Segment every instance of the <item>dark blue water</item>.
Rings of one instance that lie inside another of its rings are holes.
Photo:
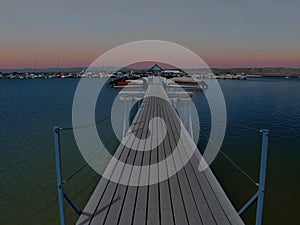
[[[266,79],[258,78],[245,81],[233,81],[223,80],[219,81],[226,101],[228,121],[226,134],[222,149],[226,153],[245,170],[258,182],[261,138],[261,134],[253,129],[261,129],[265,128],[270,129],[270,139],[264,215],[264,224],[297,224],[298,218],[297,213],[299,209],[298,203],[300,199],[299,189],[300,185],[300,162],[300,79],[282,79],[278,78],[270,79]],[[246,178],[242,175],[220,154],[212,165],[218,179],[233,202],[238,210],[249,199],[256,190],[255,186]],[[254,224],[255,206],[248,211],[242,217],[248,224]],[[208,116],[207,108],[203,107],[201,112],[203,116],[201,121],[205,130],[207,125],[205,120]],[[200,137],[200,142],[205,143],[204,138]],[[203,96],[199,95],[199,99],[203,101]]]
[[[71,126],[73,96],[78,82],[76,79],[42,79],[40,80],[0,80],[0,177],[0,224],[58,224],[58,214],[54,155],[53,144],[53,127],[57,125],[64,127]],[[300,172],[300,79],[273,79],[253,78],[246,81],[219,80],[227,105],[228,126],[222,150],[228,155],[252,177],[258,181],[261,137],[257,129],[270,128],[270,140],[264,214],[264,224],[297,224],[300,196],[298,190],[300,186],[299,176]],[[213,163],[212,168],[223,187],[237,209],[241,207],[256,190],[254,185],[220,154]],[[83,170],[66,183],[66,189],[78,204],[82,209],[100,177],[87,166]],[[65,131],[62,136],[64,177],[68,176],[85,163],[78,151],[71,132]],[[195,94],[194,100],[198,108],[202,131],[209,135],[210,114],[204,96],[201,92]],[[255,209],[254,204],[242,217],[247,224],[254,224]],[[68,222],[74,223],[77,217],[67,205],[67,214]],[[108,113],[109,109],[103,107],[97,111],[100,118]],[[207,141],[205,137],[201,135],[199,143],[199,148],[204,148]],[[108,97],[116,95],[115,90],[108,89],[104,94]],[[109,127],[109,121],[102,123],[102,128]]]

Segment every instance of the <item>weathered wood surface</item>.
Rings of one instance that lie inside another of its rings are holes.
[[[181,121],[169,100],[162,86],[157,81],[157,85],[149,85],[143,102],[128,132],[134,133],[126,141],[126,145],[121,143],[107,168],[105,176],[115,179],[107,179],[102,177],[76,225],[99,225],[134,224],[138,225],[145,224],[180,225],[190,224],[201,225],[217,225],[244,224],[213,174],[209,168],[201,172],[198,169],[201,156],[192,140],[185,128],[181,126]],[[165,123],[155,122],[149,122],[156,117],[162,118]],[[159,138],[165,134],[165,138],[161,143]],[[176,146],[179,151],[175,155],[174,150]],[[135,169],[124,164],[135,165]],[[162,179],[169,176],[169,179]]]

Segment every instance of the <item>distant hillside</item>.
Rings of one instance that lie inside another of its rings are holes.
[[[272,76],[285,76],[296,77],[300,76],[300,68],[296,68],[272,67],[268,67],[264,68],[211,68],[211,71],[215,74],[224,74],[229,73],[233,74],[244,73],[250,75]],[[207,73],[207,69],[188,69],[184,71],[186,71],[189,73]]]
[[[279,76],[300,77],[300,68],[296,68],[274,67],[267,67],[265,68],[211,68],[211,71],[215,74],[228,74],[226,73],[235,74],[244,73],[250,75],[273,76]],[[72,68],[34,68],[12,69],[0,69],[0,72],[5,73],[15,73],[13,72],[22,73],[36,73],[36,72],[40,73],[51,72],[49,73],[63,72],[67,73],[68,72],[78,72],[88,69],[85,67],[76,67]],[[185,69],[183,70],[190,74],[197,73],[204,74],[208,74],[210,71],[206,69]],[[116,71],[121,68],[106,66],[108,67],[89,68],[92,69],[104,71]]]
[[[220,73],[218,74],[227,73],[245,73],[251,75],[273,76],[287,76],[291,77],[296,76],[296,77],[300,76],[300,68],[291,68],[271,67],[268,67],[264,68],[228,68],[224,69],[216,68],[212,68],[213,73]]]

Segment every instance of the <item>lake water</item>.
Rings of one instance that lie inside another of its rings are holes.
[[[72,111],[72,102],[78,79],[37,79],[35,80],[0,80],[0,200],[0,224],[58,224],[59,218],[57,199],[55,165],[53,142],[53,126],[71,127]],[[270,140],[264,211],[264,224],[268,225],[281,224],[295,224],[299,221],[298,216],[300,196],[299,192],[300,184],[300,86],[300,79],[268,78],[250,78],[246,81],[230,80],[219,80],[226,101],[228,124],[222,150],[254,179],[258,180],[260,154],[261,134],[256,130],[264,128],[270,129]],[[219,154],[212,165],[213,171],[236,208],[238,209],[256,192],[256,187],[231,164],[226,159],[223,155]],[[79,206],[83,208],[99,180],[99,176],[87,166],[66,183],[66,190]],[[77,148],[71,131],[64,131],[62,135],[63,163],[64,178],[68,176],[85,164]],[[202,132],[209,135],[210,129],[210,114],[204,94],[199,92],[192,97],[198,109]],[[105,89],[103,99],[98,99],[108,106],[97,108],[96,120],[110,114],[110,101],[118,92],[113,89]],[[107,146],[113,149],[117,146],[109,120],[99,124],[98,130],[105,130],[104,134],[107,141]],[[255,214],[254,204],[242,217],[246,224],[254,224]],[[73,225],[76,220],[77,216],[67,205],[67,221]],[[207,142],[205,135],[201,135],[198,145],[203,150]]]

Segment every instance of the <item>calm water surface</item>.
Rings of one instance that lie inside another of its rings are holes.
[[[53,146],[53,127],[57,125],[64,127],[71,126],[73,96],[79,79],[64,79],[52,80],[42,79],[40,80],[0,80],[0,186],[0,224],[58,224],[59,219],[57,202],[54,151]],[[279,224],[297,224],[300,198],[299,190],[300,186],[300,151],[300,79],[273,79],[253,78],[246,81],[219,80],[226,101],[228,121],[227,130],[222,150],[256,180],[258,180],[261,138],[259,133],[254,129],[270,128],[270,141],[264,215],[264,224],[270,225]],[[246,178],[219,153],[212,166],[216,176],[236,208],[239,209],[256,191],[255,186]],[[82,209],[83,208],[100,177],[87,166],[66,183],[66,189]],[[85,163],[78,151],[72,133],[65,131],[62,136],[64,177],[67,177]],[[206,100],[202,93],[196,93],[193,99],[198,108],[202,132],[209,136],[210,128],[210,115]],[[117,90],[107,89],[99,101],[103,107],[97,108],[96,119],[100,119],[109,114],[111,100],[117,94]],[[118,145],[107,120],[100,125],[99,130],[105,129],[104,138],[112,149]],[[248,224],[254,224],[255,212],[254,206],[243,215],[244,221]],[[73,224],[77,217],[70,208],[66,205],[68,222]],[[201,149],[205,148],[207,140],[203,134],[197,143]]]

